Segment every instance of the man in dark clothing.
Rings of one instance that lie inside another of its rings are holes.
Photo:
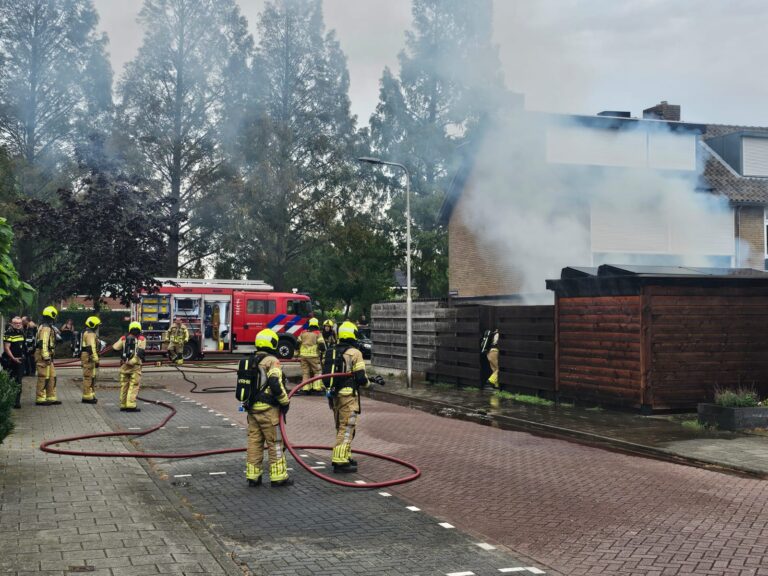
[[[34,357],[36,342],[36,335],[37,329],[35,323],[24,316],[22,318],[23,331],[24,331],[26,347],[25,352],[25,375],[30,376],[35,375],[36,371]]]
[[[26,350],[25,337],[21,318],[17,316],[12,319],[9,327],[6,331],[3,339],[4,345],[4,351],[8,371],[17,383],[17,391],[14,408],[21,408],[20,402],[22,386],[22,380],[25,369],[25,356]]]

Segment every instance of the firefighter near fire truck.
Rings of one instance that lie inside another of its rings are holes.
[[[82,403],[93,404],[97,404],[97,399],[95,393],[95,381],[99,364],[99,343],[97,331],[101,321],[97,316],[89,316],[85,322],[85,329],[80,337],[80,356],[83,375],[82,394]]]
[[[262,485],[264,443],[267,446],[271,487],[282,487],[292,485],[293,481],[288,476],[283,440],[279,426],[281,412],[286,418],[290,402],[285,386],[285,378],[282,372],[280,362],[276,356],[279,339],[277,333],[270,329],[264,329],[258,333],[255,340],[256,354],[244,359],[239,362],[236,396],[247,413],[248,435],[246,470],[246,478],[250,487]]]
[[[142,364],[145,358],[146,340],[142,333],[142,328],[140,322],[134,321],[128,325],[128,335],[123,336],[111,347],[116,351],[121,352],[121,363],[119,372],[120,390],[120,410],[128,412],[141,412],[140,408],[136,407],[136,402],[140,387],[142,368]]]
[[[310,318],[308,324],[308,329],[301,333],[299,337],[299,360],[301,365],[302,375],[302,381],[306,381],[313,377],[321,374],[321,363],[320,356],[324,354],[326,347],[324,339],[320,332],[319,322],[317,318]],[[326,391],[322,381],[318,380],[309,384],[304,388],[305,394],[311,394],[315,392],[322,394]]]
[[[189,331],[182,321],[181,317],[176,316],[172,327],[168,330],[165,341],[168,347],[168,356],[170,361],[178,365],[182,365],[184,361],[183,359],[184,347],[189,340]]]
[[[43,320],[38,328],[35,347],[35,359],[37,375],[36,398],[36,405],[40,406],[55,405],[61,404],[57,397],[56,388],[56,373],[53,361],[56,339],[53,325],[59,311],[53,306],[48,306],[42,312]]]
[[[351,373],[351,376],[331,376],[323,381],[326,385],[329,405],[333,411],[336,430],[336,438],[332,454],[332,464],[334,473],[357,472],[357,461],[351,458],[351,447],[361,410],[359,388],[369,388],[371,382],[384,385],[382,376],[368,377],[365,368],[365,363],[361,351],[357,348],[358,332],[356,325],[348,320],[339,326],[338,335],[339,344],[325,352],[323,374],[331,374]]]

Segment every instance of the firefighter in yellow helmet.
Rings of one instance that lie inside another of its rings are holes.
[[[279,427],[279,413],[288,414],[289,400],[285,387],[285,381],[277,355],[278,335],[272,329],[264,329],[257,334],[255,344],[257,351],[254,357],[241,361],[245,371],[250,373],[252,386],[247,398],[241,398],[247,411],[248,431],[247,460],[246,476],[249,486],[259,486],[262,482],[263,448],[266,441],[269,461],[269,475],[272,487],[280,487],[294,484],[288,475],[283,443]],[[240,369],[237,380],[241,378]]]
[[[82,403],[94,404],[98,403],[95,394],[95,381],[98,365],[99,367],[99,342],[97,331],[101,321],[97,316],[89,316],[85,322],[85,329],[81,336],[80,348],[81,352],[81,365],[83,373]]]
[[[174,321],[174,325],[168,330],[167,335],[169,359],[179,365],[183,364],[183,355],[184,345],[189,341],[189,333],[187,327],[183,323],[181,317],[177,316]]]
[[[53,362],[55,346],[55,333],[53,324],[59,313],[54,306],[47,306],[42,313],[43,319],[37,331],[36,340],[35,359],[37,375],[36,400],[36,405],[57,405],[62,403],[57,399],[56,388],[56,374]]]
[[[354,323],[346,321],[339,326],[338,334],[339,344],[327,352],[324,364],[324,373],[352,373],[350,377],[333,377],[327,379],[329,399],[332,405],[337,433],[332,455],[332,464],[334,473],[357,471],[357,462],[351,458],[351,446],[360,412],[359,389],[369,387],[370,383],[365,370],[365,363],[361,352],[357,349],[358,331]],[[378,383],[383,384],[379,376]]]
[[[318,376],[322,374],[321,367],[320,355],[324,353],[326,349],[326,344],[320,332],[319,321],[315,318],[309,318],[308,329],[302,332],[299,337],[299,359],[302,371],[302,381],[305,381],[314,376]],[[325,387],[320,379],[304,387],[305,393],[319,392],[324,393]]]
[[[143,362],[145,357],[146,341],[142,333],[141,322],[133,321],[129,324],[127,336],[123,336],[111,347],[115,350],[121,352],[121,364],[119,373],[120,383],[120,411],[141,412],[135,403],[139,392]]]
[[[321,334],[324,340],[326,347],[326,349],[336,345],[337,343],[337,337],[334,329],[335,327],[333,320],[327,319],[323,323]]]
[[[485,332],[481,346],[482,350],[485,354],[490,367],[491,373],[486,383],[491,386],[492,390],[499,391],[499,339],[500,335],[498,329]]]

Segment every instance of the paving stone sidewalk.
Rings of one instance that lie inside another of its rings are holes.
[[[0,445],[0,574],[19,576],[30,574],[61,575],[81,572],[101,576],[132,576],[169,573],[227,575],[243,574],[220,546],[159,487],[139,460],[125,458],[88,458],[48,454],[37,449],[42,440],[61,436],[111,431],[101,411],[80,403],[80,391],[60,376],[59,393],[62,406],[37,407],[32,404],[33,379],[25,379],[23,408],[14,412],[17,430]],[[83,441],[77,448],[117,451],[126,451],[126,445],[119,439]],[[113,391],[101,395],[104,402]]]

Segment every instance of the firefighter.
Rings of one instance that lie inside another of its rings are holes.
[[[309,318],[308,329],[302,332],[299,337],[299,356],[302,372],[302,381],[305,381],[314,376],[318,376],[322,374],[321,367],[320,355],[324,353],[326,349],[326,345],[322,335],[320,333],[319,321],[315,318]],[[309,394],[313,392],[325,392],[325,387],[320,379],[304,387],[305,393]]]
[[[20,402],[22,390],[22,380],[24,375],[26,350],[25,338],[22,321],[20,317],[16,316],[11,319],[10,326],[6,331],[3,338],[5,356],[7,364],[7,369],[16,383],[17,391],[15,398],[14,409],[22,408]]]
[[[189,341],[189,333],[187,327],[183,323],[181,317],[177,316],[174,321],[174,325],[168,330],[167,335],[169,359],[179,365],[183,364],[183,357],[184,345]]]
[[[41,406],[61,404],[56,395],[56,374],[53,362],[56,339],[53,323],[58,315],[57,309],[53,306],[48,306],[42,311],[43,320],[37,330],[35,348],[35,359],[37,376],[36,397],[36,405]]]
[[[499,373],[499,348],[498,344],[499,338],[499,333],[498,328],[486,333],[483,338],[482,351],[486,353],[486,357],[490,366],[491,374],[486,383],[495,391],[499,391],[498,371]]]
[[[264,329],[257,334],[255,342],[257,353],[254,359],[261,379],[256,385],[252,400],[247,406],[248,436],[246,476],[249,486],[258,486],[262,484],[263,447],[266,441],[268,453],[271,487],[280,487],[292,485],[293,481],[288,475],[283,443],[279,428],[280,413],[287,414],[289,407],[289,400],[285,387],[285,382],[280,363],[276,355],[278,340],[277,334],[272,329]]]
[[[334,328],[334,321],[328,319],[323,322],[323,325],[321,335],[325,343],[326,349],[327,349],[337,344],[337,339],[336,334]],[[321,363],[323,359],[323,354],[321,354]]]
[[[123,336],[111,347],[115,350],[121,352],[120,381],[120,411],[137,412],[142,411],[136,405],[136,400],[139,393],[143,361],[145,357],[146,341],[142,333],[141,323],[133,320],[128,327],[128,336]]]
[[[82,403],[93,404],[97,404],[97,399],[95,395],[95,380],[99,363],[99,343],[97,331],[101,321],[97,316],[91,316],[86,319],[85,324],[86,328],[81,335],[80,347],[81,353],[80,357],[83,374]]]
[[[334,473],[357,472],[357,462],[351,458],[351,445],[360,411],[359,388],[368,388],[370,384],[365,369],[365,364],[362,354],[356,347],[358,336],[357,327],[351,321],[346,321],[339,326],[338,335],[339,344],[333,349],[329,349],[324,367],[327,373],[334,372],[352,373],[350,377],[330,378],[328,394],[331,400],[337,434],[332,456],[332,465]]]

